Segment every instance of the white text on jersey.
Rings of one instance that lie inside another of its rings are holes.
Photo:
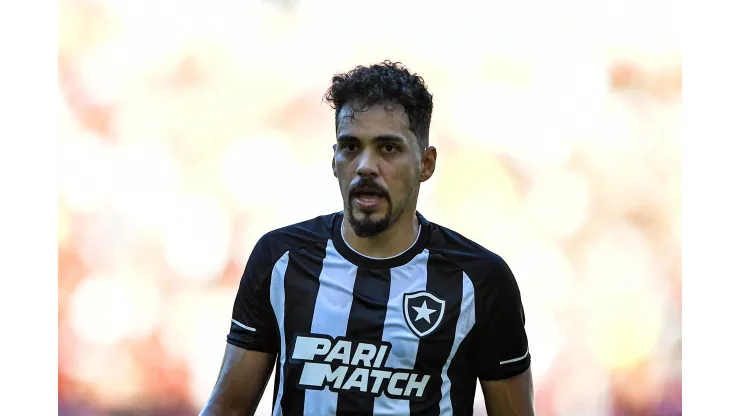
[[[387,397],[399,399],[424,400],[425,390],[431,375],[418,374],[409,370],[388,368],[384,365],[392,345],[386,342],[357,342],[341,337],[334,339],[325,335],[296,336],[291,362],[304,364],[298,387],[321,390],[326,387],[335,392],[351,392],[370,395],[377,397],[384,393]]]

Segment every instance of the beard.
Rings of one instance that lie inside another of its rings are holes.
[[[380,219],[374,220],[370,214],[366,213],[363,218],[359,218],[355,215],[355,211],[350,207],[346,212],[350,225],[357,236],[363,238],[376,236],[389,228],[392,223],[392,207],[390,199],[386,199],[388,204],[388,208],[385,215]]]
[[[345,201],[345,214],[351,227],[357,236],[363,238],[373,237],[382,233],[388,229],[403,214],[412,195],[413,191],[413,187],[411,187],[406,198],[399,199],[395,205],[390,196],[390,192],[377,184],[371,180],[363,178],[351,187],[348,197]],[[368,191],[377,195],[384,199],[387,205],[384,215],[378,219],[377,217],[381,212],[370,210],[367,211],[359,208],[354,207],[352,201],[355,196],[364,191]],[[363,213],[359,216],[356,214]]]

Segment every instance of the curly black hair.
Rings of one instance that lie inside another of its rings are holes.
[[[399,104],[403,106],[409,120],[411,131],[417,136],[421,151],[425,150],[429,144],[429,134],[433,105],[432,95],[428,92],[427,87],[422,77],[417,74],[411,74],[403,64],[387,60],[370,66],[358,66],[347,72],[333,76],[331,85],[325,95],[324,100],[330,104],[335,111],[335,129],[338,128],[339,114],[345,105],[350,104],[350,118],[354,111],[364,111],[377,104],[385,105],[392,104]]]

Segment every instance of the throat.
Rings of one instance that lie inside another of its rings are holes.
[[[415,215],[413,221],[406,224],[400,223],[393,224],[391,227],[382,233],[371,237],[360,237],[356,235],[351,226],[342,221],[342,237],[349,248],[361,255],[376,259],[383,259],[395,257],[409,250],[417,242],[421,229],[418,220]]]

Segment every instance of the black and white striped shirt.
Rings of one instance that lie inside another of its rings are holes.
[[[339,212],[275,230],[262,237],[251,253],[236,298],[228,342],[242,348],[278,354],[273,401],[273,415],[472,415],[476,380],[500,380],[520,374],[529,368],[530,358],[519,289],[511,270],[500,257],[457,233],[428,221],[418,214],[421,226],[416,242],[406,251],[392,258],[378,259],[363,256],[347,245],[341,233],[343,213]]]

